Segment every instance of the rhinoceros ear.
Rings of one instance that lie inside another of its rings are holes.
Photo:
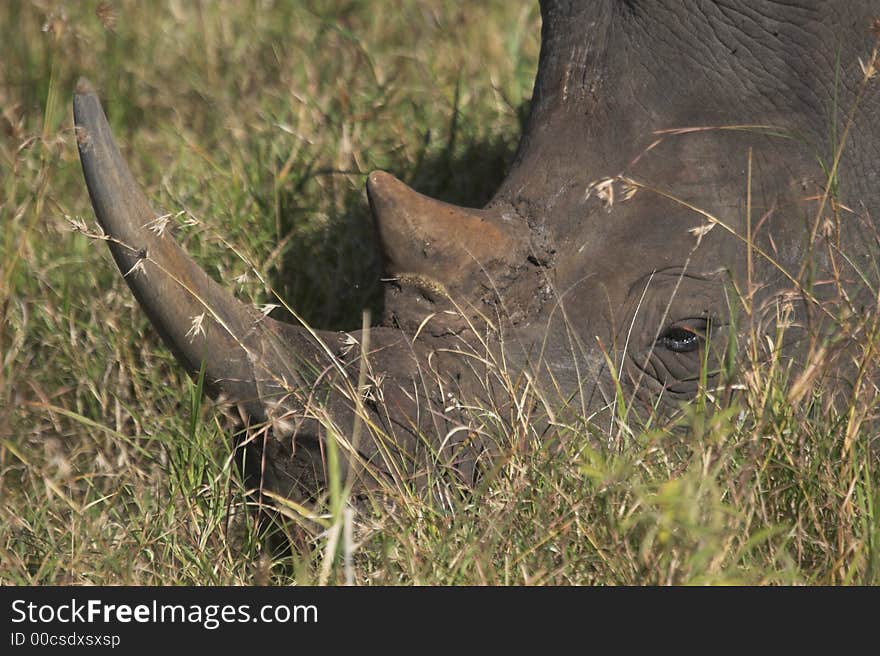
[[[523,268],[529,255],[528,227],[518,217],[508,216],[499,211],[462,208],[424,196],[388,173],[377,171],[370,175],[367,182],[367,192],[382,244],[387,272],[392,275],[414,275],[438,282],[454,297],[458,291],[466,295],[476,287],[474,283],[498,274],[505,275],[509,270]]]

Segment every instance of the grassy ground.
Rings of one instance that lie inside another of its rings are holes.
[[[738,404],[711,413],[698,402],[676,430],[633,431],[606,447],[587,441],[575,426],[558,425],[553,448],[515,452],[489,488],[462,498],[454,515],[416,498],[362,520],[357,533],[330,550],[326,533],[310,549],[273,559],[245,509],[246,497],[231,459],[226,420],[180,371],[122,282],[103,244],[90,242],[70,224],[93,221],[76,154],[69,106],[75,79],[86,73],[100,90],[121,146],[156,206],[182,212],[177,236],[210,272],[256,303],[270,300],[260,275],[311,323],[327,328],[359,326],[362,306],[378,309],[377,264],[362,183],[370,169],[391,170],[425,193],[471,206],[484,202],[505,173],[525,113],[537,60],[540,18],[535,3],[423,1],[68,3],[36,1],[0,3],[0,41],[5,45],[0,82],[0,240],[0,583],[193,584],[308,583],[880,583],[880,474],[868,429],[878,407],[875,388],[866,382],[842,410],[821,412],[821,393],[804,380],[793,390],[784,370],[767,365],[749,373]],[[527,417],[505,427],[513,443],[532,437]]]

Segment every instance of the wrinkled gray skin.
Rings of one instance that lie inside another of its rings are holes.
[[[841,132],[863,77],[857,62],[869,56],[877,38],[869,29],[878,4],[858,1],[742,2],[543,1],[542,48],[530,116],[511,172],[485,210],[467,210],[424,198],[386,173],[371,173],[366,186],[387,267],[386,317],[367,334],[321,332],[264,318],[213,282],[167,235],[156,235],[145,226],[155,216],[118,154],[94,91],[81,81],[73,104],[81,157],[89,192],[115,258],[125,278],[159,332],[186,369],[196,373],[204,359],[210,390],[239,405],[251,426],[250,460],[264,488],[298,499],[312,499],[324,488],[327,440],[336,439],[361,491],[385,480],[425,487],[451,474],[471,484],[493,451],[480,425],[486,413],[466,410],[468,404],[495,405],[503,415],[513,398],[501,382],[508,378],[521,394],[527,378],[540,388],[550,407],[567,404],[601,422],[614,395],[607,361],[619,369],[622,387],[636,408],[671,410],[696,392],[701,360],[709,361],[709,383],[728,334],[729,306],[755,282],[754,316],[775,315],[775,297],[795,287],[778,266],[797,274],[826,182],[816,157],[833,162],[833,134]],[[878,83],[863,92],[840,167],[845,242],[857,248],[872,217],[880,216]],[[204,314],[203,332],[190,333],[193,318]],[[745,241],[750,229],[756,248],[749,263]],[[356,403],[360,371],[367,386]],[[715,224],[698,239],[692,229]],[[823,278],[821,256],[814,279]],[[369,339],[366,362],[360,347]]]

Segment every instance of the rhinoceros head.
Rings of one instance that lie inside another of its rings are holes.
[[[81,81],[73,104],[81,159],[93,206],[124,277],[169,347],[191,373],[204,367],[209,387],[240,405],[253,426],[266,429],[257,444],[265,486],[287,496],[310,497],[324,484],[327,443],[332,439],[351,468],[358,464],[361,485],[387,480],[426,482],[446,472],[471,482],[493,449],[481,427],[482,408],[514,403],[517,386],[539,386],[546,406],[573,404],[587,419],[600,417],[622,394],[636,407],[669,409],[714,381],[727,343],[737,332],[730,308],[751,319],[776,315],[780,293],[814,302],[828,258],[806,272],[801,263],[833,209],[848,225],[844,240],[858,244],[860,221],[880,213],[877,87],[865,84],[876,49],[870,2],[607,2],[542,2],[542,48],[530,116],[510,173],[485,209],[468,209],[429,199],[383,171],[369,174],[366,190],[384,253],[387,291],[382,325],[344,334],[276,322],[237,300],[206,275],[154,222],[156,215],[132,179],[113,141],[98,99],[88,84]]]

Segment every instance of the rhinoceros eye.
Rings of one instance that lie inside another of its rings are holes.
[[[671,351],[678,353],[687,353],[695,351],[699,348],[701,341],[708,335],[708,319],[693,319],[676,323],[665,330],[658,339],[658,344]]]

